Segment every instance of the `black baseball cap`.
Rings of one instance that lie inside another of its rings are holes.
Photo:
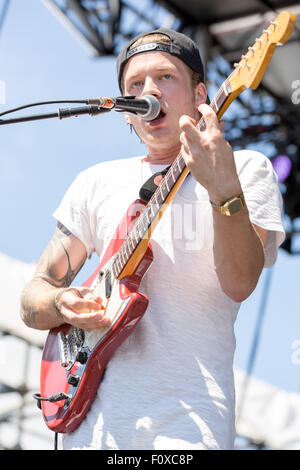
[[[124,66],[131,57],[136,54],[149,51],[161,51],[169,53],[176,56],[184,62],[194,71],[200,74],[200,75],[204,81],[204,69],[198,46],[192,39],[177,31],[165,28],[161,28],[152,31],[143,33],[138,35],[127,43],[125,47],[122,49],[117,58],[117,71],[119,87],[121,91],[121,82]],[[169,36],[170,44],[160,43],[154,41],[147,44],[137,46],[130,50],[130,47],[139,39],[146,36],[159,33]]]

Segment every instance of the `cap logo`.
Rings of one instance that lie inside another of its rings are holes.
[[[137,53],[154,50],[157,50],[166,52],[170,52],[170,45],[162,43],[147,43],[149,44],[145,44],[137,46],[127,52],[127,59],[129,58],[133,55]]]

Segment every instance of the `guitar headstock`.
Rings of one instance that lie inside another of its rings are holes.
[[[256,39],[255,43],[249,47],[247,53],[241,57],[241,59],[239,63],[234,64],[235,69],[228,79],[232,93],[237,94],[247,88],[255,89],[259,85],[268,66],[276,47],[285,43],[291,35],[295,24],[295,16],[291,13],[287,11],[283,11],[272,21],[267,29],[265,29],[260,37]]]

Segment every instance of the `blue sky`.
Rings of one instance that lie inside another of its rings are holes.
[[[55,229],[55,221],[52,216],[66,189],[80,171],[101,161],[143,154],[145,149],[134,135],[130,134],[123,115],[114,111],[105,115],[95,117],[85,116],[63,120],[53,119],[28,123],[7,125],[0,128],[0,193],[1,215],[0,252],[26,262],[37,261]],[[119,96],[115,73],[115,57],[91,59],[75,40],[49,12],[39,0],[12,0],[0,36],[0,81],[5,82],[6,104],[0,104],[0,111],[33,102],[54,99],[83,99],[96,96]],[[295,255],[291,256],[280,249],[277,263],[273,269],[267,304],[264,316],[254,370],[255,375],[279,387],[292,392],[300,392],[300,363],[292,360],[296,341],[300,339],[300,322],[298,292],[300,259]],[[247,364],[256,321],[263,295],[266,276],[264,272],[256,291],[242,306],[236,325],[237,346],[235,364],[245,369]],[[78,276],[77,283],[83,283],[94,268],[98,260],[94,257]],[[35,108],[22,111],[20,116],[57,110],[56,106]]]

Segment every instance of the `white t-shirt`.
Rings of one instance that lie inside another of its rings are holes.
[[[151,241],[154,257],[154,261],[142,280],[140,290],[149,297],[149,305],[144,316],[128,339],[119,347],[110,360],[92,406],[78,429],[62,438],[64,449],[148,449],[152,450],[181,449],[232,449],[235,435],[235,399],[233,375],[233,358],[235,347],[234,324],[240,304],[233,301],[221,290],[214,267],[212,210],[206,190],[189,175],[179,190],[154,231]],[[101,163],[82,172],[68,190],[54,216],[85,244],[88,254],[96,251],[101,256],[129,205],[138,197],[140,187],[151,175],[165,167],[143,162],[141,156],[127,159]],[[281,219],[281,199],[276,176],[269,160],[260,153],[248,150],[235,152],[236,165],[252,223],[269,230],[266,252],[265,267],[271,266],[276,260],[277,248],[285,237]]]

